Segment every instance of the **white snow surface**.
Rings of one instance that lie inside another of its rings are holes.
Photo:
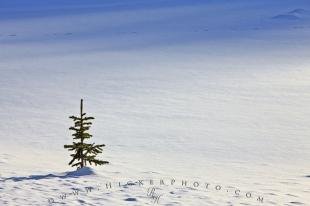
[[[148,196],[149,180],[154,180],[157,194],[161,196],[157,205],[310,205],[310,2],[306,0],[150,0],[12,0],[8,1],[0,0],[0,205],[154,205],[153,200]],[[109,161],[108,165],[88,168],[78,171],[68,165],[70,154],[62,145],[72,143],[71,133],[68,129],[72,124],[69,115],[78,115],[80,98],[83,98],[86,113],[96,118],[92,127],[93,142],[106,145],[100,158]],[[76,189],[80,191],[80,195],[68,195]],[[138,180],[144,180],[145,185],[139,185]],[[200,182],[198,187],[192,186],[195,181]],[[259,196],[264,198],[263,202],[256,201]],[[112,188],[106,188],[107,183],[112,183]],[[162,178],[166,185],[158,184]],[[54,197],[54,204],[47,201]],[[92,192],[84,191],[91,186]],[[215,190],[217,185],[221,186],[221,190]],[[240,195],[236,196],[236,190],[240,190]],[[171,186],[171,179],[177,182]],[[182,186],[182,180],[189,182]]]

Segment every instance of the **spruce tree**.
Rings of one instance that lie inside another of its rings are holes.
[[[74,121],[74,126],[70,127],[69,130],[73,130],[75,132],[72,134],[73,138],[73,145],[64,145],[64,147],[70,151],[74,151],[74,153],[70,155],[73,159],[68,163],[73,167],[77,167],[77,169],[83,168],[88,162],[91,166],[93,162],[95,165],[99,165],[108,164],[109,162],[96,159],[96,156],[100,153],[102,153],[102,149],[105,145],[104,144],[98,145],[88,143],[84,142],[92,137],[88,132],[92,124],[91,120],[95,117],[87,117],[85,112],[83,114],[83,99],[81,99],[80,108],[80,117],[72,116],[68,117]]]

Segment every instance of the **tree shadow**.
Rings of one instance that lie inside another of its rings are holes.
[[[94,175],[95,173],[92,169],[88,167],[84,167],[84,168],[77,170],[78,171],[67,172],[60,174],[56,174],[38,175],[32,175],[28,176],[12,177],[4,178],[1,180],[2,182],[10,180],[16,182],[27,180],[36,180],[47,179],[58,178],[62,179],[71,178],[78,178],[82,176]]]

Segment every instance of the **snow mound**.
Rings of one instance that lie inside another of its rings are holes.
[[[272,17],[272,19],[283,20],[298,20],[309,17],[310,15],[310,11],[303,9],[296,9],[294,10],[293,10],[289,12],[282,14],[277,15]]]
[[[92,168],[88,167],[84,167],[82,168],[72,172],[67,172],[65,176],[74,177],[85,176],[92,175],[96,175],[95,171]]]

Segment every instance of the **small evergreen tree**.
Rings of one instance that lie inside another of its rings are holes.
[[[99,145],[95,145],[95,143],[89,144],[90,143],[85,143],[85,140],[89,139],[93,136],[87,132],[92,124],[91,120],[95,119],[93,118],[95,117],[87,117],[85,112],[84,114],[83,111],[83,99],[81,99],[80,108],[80,115],[79,117],[73,116],[68,117],[74,120],[74,126],[69,128],[69,130],[73,130],[75,132],[72,134],[73,138],[73,144],[71,145],[64,145],[64,148],[68,149],[70,151],[74,151],[74,153],[70,155],[73,159],[68,163],[73,167],[77,167],[77,169],[83,168],[86,164],[88,162],[91,166],[93,162],[96,165],[100,165],[107,164],[110,162],[96,159],[96,156],[100,153],[102,153],[102,149],[105,145],[103,144]],[[73,162],[78,161],[75,163]],[[77,140],[77,142],[74,141]]]

